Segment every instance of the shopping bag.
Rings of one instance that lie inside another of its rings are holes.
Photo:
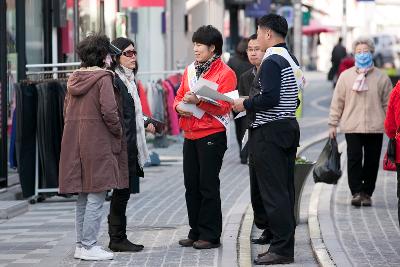
[[[386,152],[384,156],[383,163],[383,169],[389,171],[396,171],[396,167],[395,163],[391,160],[390,160],[388,156],[388,152]]]
[[[329,184],[336,184],[339,178],[341,177],[342,173],[340,165],[340,161],[341,153],[339,153],[336,138],[330,139],[329,138],[327,142],[320,155],[315,165],[313,172],[314,182],[321,182]]]

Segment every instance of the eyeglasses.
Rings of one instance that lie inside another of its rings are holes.
[[[122,52],[123,55],[127,57],[133,57],[135,54],[135,56],[137,55],[137,51],[133,50],[130,50]]]
[[[257,48],[253,49],[246,49],[246,51],[250,53],[255,52],[259,52],[260,50],[260,48]]]

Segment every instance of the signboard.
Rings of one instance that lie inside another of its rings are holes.
[[[116,26],[116,37],[127,37],[127,16],[124,14],[126,13],[118,12],[116,14],[116,18],[115,22]]]
[[[294,23],[294,8],[291,6],[282,6],[277,10],[277,14],[281,15],[282,16],[287,20],[288,26],[289,28],[293,27]]]
[[[245,16],[250,17],[258,18],[268,14],[270,13],[271,0],[259,0],[255,3],[246,5],[245,12]]]
[[[255,2],[259,2],[256,0],[225,0],[225,3],[227,6],[232,5],[241,5],[250,4]]]

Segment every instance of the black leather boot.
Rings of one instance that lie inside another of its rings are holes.
[[[108,215],[109,237],[110,235],[109,249],[115,252],[137,252],[143,250],[144,246],[142,245],[135,244],[131,242],[127,239],[126,232],[126,216],[114,216]]]

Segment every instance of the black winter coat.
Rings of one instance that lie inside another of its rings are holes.
[[[120,79],[116,73],[114,83],[116,87],[120,94],[121,100],[123,107],[123,113],[124,131],[126,136],[127,146],[128,159],[129,179],[129,186],[131,193],[139,193],[139,177],[143,177],[144,175],[142,168],[139,166],[138,159],[137,140],[136,133],[135,104],[133,99],[129,93],[127,88],[121,79]]]

